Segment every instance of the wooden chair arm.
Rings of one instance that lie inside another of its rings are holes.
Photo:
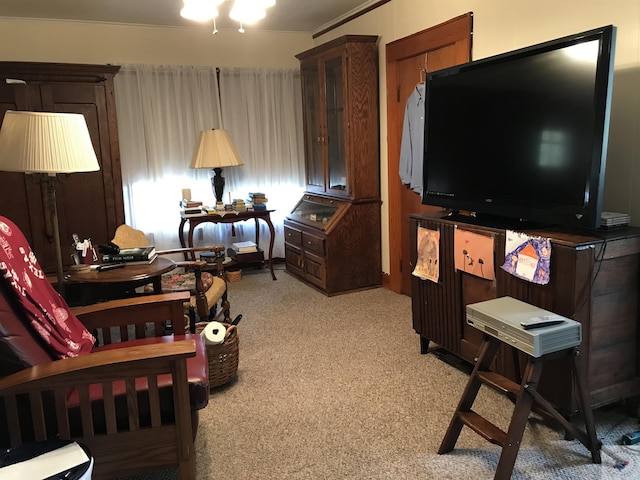
[[[174,261],[175,265],[178,267],[182,267],[186,269],[201,269],[206,266],[207,266],[207,262],[203,260],[197,260],[195,261]]]
[[[159,255],[173,254],[180,253],[184,254],[185,259],[190,256],[192,261],[195,261],[195,253],[198,252],[208,251],[209,252],[219,253],[224,252],[225,248],[223,245],[218,245],[214,246],[190,247],[162,250],[155,252]]]
[[[60,360],[41,365],[36,365],[0,379],[0,396],[7,395],[13,395],[33,390],[54,389],[66,388],[77,385],[91,383],[95,381],[99,383],[112,381],[139,376],[158,375],[170,371],[172,362],[195,356],[196,348],[194,340],[182,340],[174,342],[127,347],[99,352]]]
[[[168,294],[154,295],[145,295],[124,299],[105,302],[91,305],[71,308],[73,312],[90,332],[99,329],[105,330],[114,327],[120,327],[121,338],[128,338],[126,327],[131,325],[136,327],[136,338],[145,337],[145,324],[154,323],[156,335],[163,335],[166,322],[171,322],[175,334],[181,335],[185,333],[183,303],[188,302],[190,297],[189,292],[177,292]],[[110,343],[106,339],[104,343]]]
[[[176,253],[208,251],[218,253],[224,251],[225,247],[222,245],[217,245],[215,246],[189,247],[180,248],[172,249],[162,250],[155,252],[159,255]]]

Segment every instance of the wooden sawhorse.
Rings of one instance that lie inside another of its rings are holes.
[[[486,334],[480,356],[471,375],[439,449],[438,454],[450,452],[454,448],[463,426],[467,426],[491,443],[499,445],[502,449],[494,480],[508,480],[511,476],[527,421],[534,404],[543,412],[557,420],[567,433],[578,439],[591,452],[592,463],[601,463],[600,449],[601,445],[596,436],[593,414],[588,399],[583,366],[580,360],[578,347],[569,348],[537,357],[529,356],[522,380],[520,385],[499,374],[489,371],[489,367],[497,353],[502,341]],[[585,424],[586,432],[577,428],[561,415],[552,404],[542,397],[536,390],[542,371],[543,361],[561,356],[572,357],[571,367],[577,390],[579,408]],[[515,406],[507,433],[472,410],[472,406],[482,384],[492,387],[512,400]]]

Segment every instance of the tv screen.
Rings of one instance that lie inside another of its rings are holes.
[[[599,227],[605,169],[615,41],[615,26],[604,27],[431,73],[427,76],[425,129],[423,203],[477,214],[533,223],[571,226],[591,229]]]

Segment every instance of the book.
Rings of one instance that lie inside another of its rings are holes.
[[[232,244],[233,249],[237,252],[240,253],[245,253],[256,252],[257,250],[257,244],[251,241],[245,241],[243,242],[236,242]]]
[[[148,259],[149,260],[133,261],[127,261],[123,262],[129,265],[148,265],[154,262],[158,256],[159,255],[155,254]],[[108,263],[119,263],[117,262],[105,262]]]
[[[204,216],[208,215],[208,211],[200,207],[196,208],[198,209],[181,209],[180,213],[183,218],[188,218]]]
[[[203,201],[183,200],[179,203],[181,207],[186,209],[190,208],[199,207],[203,205]]]
[[[262,249],[258,248],[253,252],[245,252],[243,253],[235,251],[232,247],[227,249],[228,258],[234,261],[239,264],[264,263],[264,253]]]
[[[117,253],[108,253],[102,254],[102,263],[131,262],[144,262],[149,263],[155,259],[156,253],[154,246],[145,246],[147,247],[127,248],[123,248]]]
[[[197,206],[195,207],[189,207],[181,208],[181,213],[188,214],[194,214],[202,212],[203,208],[202,206]]]

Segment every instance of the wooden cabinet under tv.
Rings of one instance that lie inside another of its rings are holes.
[[[379,286],[381,282],[380,237],[380,202],[376,200],[357,202],[330,198],[306,193],[292,212],[284,221],[285,253],[286,267],[287,271],[306,283],[329,295]]]
[[[426,354],[429,340],[458,357],[472,363],[477,359],[482,338],[480,331],[465,323],[465,305],[504,296],[510,296],[578,321],[582,326],[582,342],[580,350],[586,368],[590,403],[594,408],[640,395],[640,342],[639,329],[640,228],[632,227],[578,234],[558,229],[523,231],[529,235],[550,238],[552,246],[550,282],[546,285],[534,284],[513,276],[500,268],[505,258],[505,230],[442,217],[442,212],[410,215],[411,262],[415,266],[417,259],[417,231],[419,226],[440,232],[439,257],[440,268],[438,283],[412,277],[412,308],[414,329],[420,336],[422,352]],[[494,238],[495,281],[488,280],[455,270],[454,254],[454,234],[456,227]],[[576,393],[572,385],[569,365],[554,360],[545,365],[540,387],[540,393],[568,417],[576,412]],[[499,373],[515,380],[513,348],[503,345],[492,368]],[[526,364],[524,354],[517,352],[522,367]]]

